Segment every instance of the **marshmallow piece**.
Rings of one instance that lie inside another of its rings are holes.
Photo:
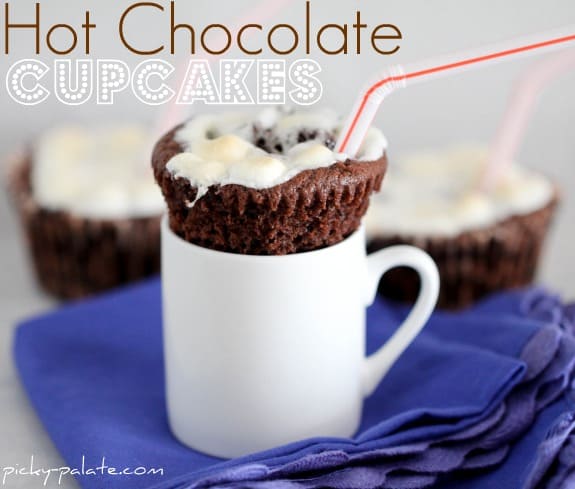
[[[74,172],[58,171],[48,172],[33,168],[33,190],[35,198],[43,206],[52,209],[64,209],[72,206],[72,204],[81,201],[82,197],[81,187],[77,186],[77,179],[70,173]]]
[[[233,163],[243,159],[253,146],[234,134],[228,134],[212,140],[206,140],[199,143],[195,149],[195,153],[205,159],[227,163]]]
[[[192,153],[180,153],[173,157],[167,164],[167,169],[177,178],[186,178],[191,181],[195,181],[200,186],[211,185],[219,182],[224,179],[227,173],[227,165],[221,161],[206,160]]]
[[[255,187],[266,187],[273,186],[274,182],[278,180],[286,171],[286,166],[279,160],[271,157],[265,154],[251,158],[239,162],[230,167],[229,175],[232,181],[244,181]]]
[[[295,146],[288,152],[288,156],[294,166],[305,168],[314,168],[328,166],[336,161],[333,152],[323,145],[310,141],[311,142],[302,143]]]
[[[384,149],[388,147],[388,142],[383,133],[375,128],[370,127],[359,149],[358,158],[367,161],[373,161],[381,158]]]
[[[488,226],[492,218],[494,212],[487,196],[478,192],[471,192],[466,194],[455,203],[454,213],[457,220],[467,226],[476,227]]]
[[[386,223],[390,224],[389,232],[398,231],[402,233],[411,234],[411,230],[418,227],[421,232],[425,233],[437,231],[446,234],[453,233],[457,226],[457,220],[453,214],[449,212],[449,208],[445,206],[444,202],[437,201],[435,202],[423,203],[419,202],[411,207],[409,212],[403,215],[400,222],[396,222],[398,217],[394,215],[393,210],[383,206],[380,212],[384,219],[381,224],[381,228],[385,229]]]
[[[129,196],[127,194],[125,187],[118,183],[110,183],[102,185],[95,189],[90,193],[85,194],[76,206],[75,210],[85,217],[102,218],[115,218],[129,216],[131,208]]]
[[[501,180],[494,190],[494,196],[501,207],[512,213],[528,213],[542,207],[549,201],[549,197],[553,192],[553,185],[548,181],[535,174],[525,171],[522,175],[515,173]]]

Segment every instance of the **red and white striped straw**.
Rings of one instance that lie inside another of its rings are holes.
[[[467,70],[525,55],[531,55],[558,48],[565,47],[571,43],[575,42],[575,26],[570,26],[562,29],[544,33],[526,38],[516,39],[491,47],[464,53],[458,53],[442,59],[429,61],[403,67],[397,66],[387,71],[368,87],[356,102],[353,110],[340,134],[336,147],[338,151],[352,157],[356,155],[371,123],[384,99],[397,88],[406,86],[413,83],[425,81],[441,76],[451,75]]]
[[[525,134],[529,122],[539,96],[550,83],[569,71],[575,69],[575,49],[570,49],[551,56],[529,68],[519,79],[515,87],[490,149],[488,162],[485,173],[481,181],[480,188],[484,191],[489,191],[508,165],[515,160],[517,152]]]

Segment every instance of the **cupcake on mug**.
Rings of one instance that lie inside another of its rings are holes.
[[[480,183],[486,171],[488,152],[486,148],[478,146],[468,146],[414,155],[402,161],[390,171],[383,190],[373,201],[366,219],[369,252],[397,244],[409,244],[421,248],[431,255],[439,267],[441,279],[440,308],[461,308],[493,292],[530,284],[534,279],[542,249],[558,200],[558,193],[555,185],[544,176],[516,164],[506,165],[490,191],[480,191]],[[382,279],[380,290],[384,295],[397,300],[413,301],[419,289],[418,277],[410,270],[401,268],[390,272]]]
[[[9,169],[9,189],[19,213],[39,283],[48,292],[62,299],[78,298],[96,293],[155,274],[159,271],[159,224],[165,205],[146,162],[146,149],[149,145],[149,134],[141,127],[130,125],[111,125],[98,127],[64,126],[48,131],[22,153],[13,157]]]
[[[352,160],[333,150],[340,126],[339,118],[329,110],[295,111],[271,108],[256,114],[236,113],[198,116],[168,133],[156,144],[152,161],[155,176],[167,202],[170,228],[188,242],[216,250],[253,255],[281,255],[318,249],[338,243],[357,230],[369,204],[369,195],[379,190],[387,165],[385,137],[376,129],[371,129],[357,157]]]

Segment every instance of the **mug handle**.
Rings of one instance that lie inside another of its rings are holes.
[[[362,384],[364,397],[372,394],[382,379],[398,358],[412,342],[426,324],[437,302],[439,291],[439,273],[436,265],[430,256],[421,250],[412,246],[400,245],[387,248],[368,255],[367,260],[368,269],[366,306],[371,305],[375,299],[379,282],[382,276],[391,269],[400,266],[405,266],[413,269],[419,274],[421,281],[421,287],[416,303],[406,319],[389,340],[374,353],[366,358],[364,362]]]

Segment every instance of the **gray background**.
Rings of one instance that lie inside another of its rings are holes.
[[[393,23],[401,27],[404,37],[399,53],[390,58],[380,57],[368,51],[361,57],[351,55],[334,57],[312,55],[323,67],[321,78],[326,86],[322,102],[343,112],[348,111],[359,88],[378,69],[391,64],[404,63],[569,24],[575,25],[575,5],[572,0],[511,0],[505,1],[417,0],[343,0],[339,2],[313,0],[312,6],[313,23],[336,22],[353,23],[356,8],[361,9],[365,21],[371,24]],[[407,151],[464,142],[490,142],[516,77],[537,58],[530,58],[419,85],[398,93],[387,100],[376,121],[390,139],[390,160]],[[0,467],[28,464],[32,454],[38,467],[59,467],[62,462],[32,410],[18,382],[12,364],[10,348],[14,324],[21,319],[45,310],[54,304],[35,288],[14,214],[3,192],[0,198],[0,422]],[[575,72],[553,83],[543,95],[521,149],[519,160],[526,165],[542,170],[561,183],[564,193],[563,207],[547,248],[540,279],[569,298],[575,297],[572,223],[575,216],[575,198],[571,195],[575,174],[575,140],[573,133],[575,118]],[[89,104],[75,110],[52,102],[33,108],[20,106],[9,100],[4,90],[0,90],[0,154],[6,154],[45,128],[63,121],[98,122],[112,119],[152,121],[160,111],[140,104],[131,94],[121,94],[112,108]],[[87,0],[83,2],[53,0],[43,3],[43,22],[48,26],[57,22],[81,23],[84,9],[90,9],[98,27],[92,36],[93,57],[123,58],[132,68],[142,59],[126,55],[117,38],[116,23],[123,8],[133,2]],[[200,26],[213,22],[231,24],[236,17],[258,3],[254,0],[239,2],[180,2],[176,3],[179,19]],[[165,40],[168,35],[167,16],[141,16],[141,25],[130,25],[130,34],[134,39]],[[14,52],[9,56],[0,55],[0,73],[3,78],[9,65],[18,59],[33,56],[31,34],[21,34],[13,38]],[[274,19],[262,23],[269,25],[280,22],[303,25],[304,1],[294,0],[293,4]],[[17,21],[28,20],[33,12],[33,1],[10,2]],[[41,481],[21,477],[9,480],[7,487],[42,487]],[[161,57],[177,65],[177,58],[166,55]],[[67,479],[63,485],[74,488],[74,481]],[[301,50],[291,58],[306,57]],[[366,36],[363,47],[370,46]],[[226,57],[237,56],[231,51]]]

